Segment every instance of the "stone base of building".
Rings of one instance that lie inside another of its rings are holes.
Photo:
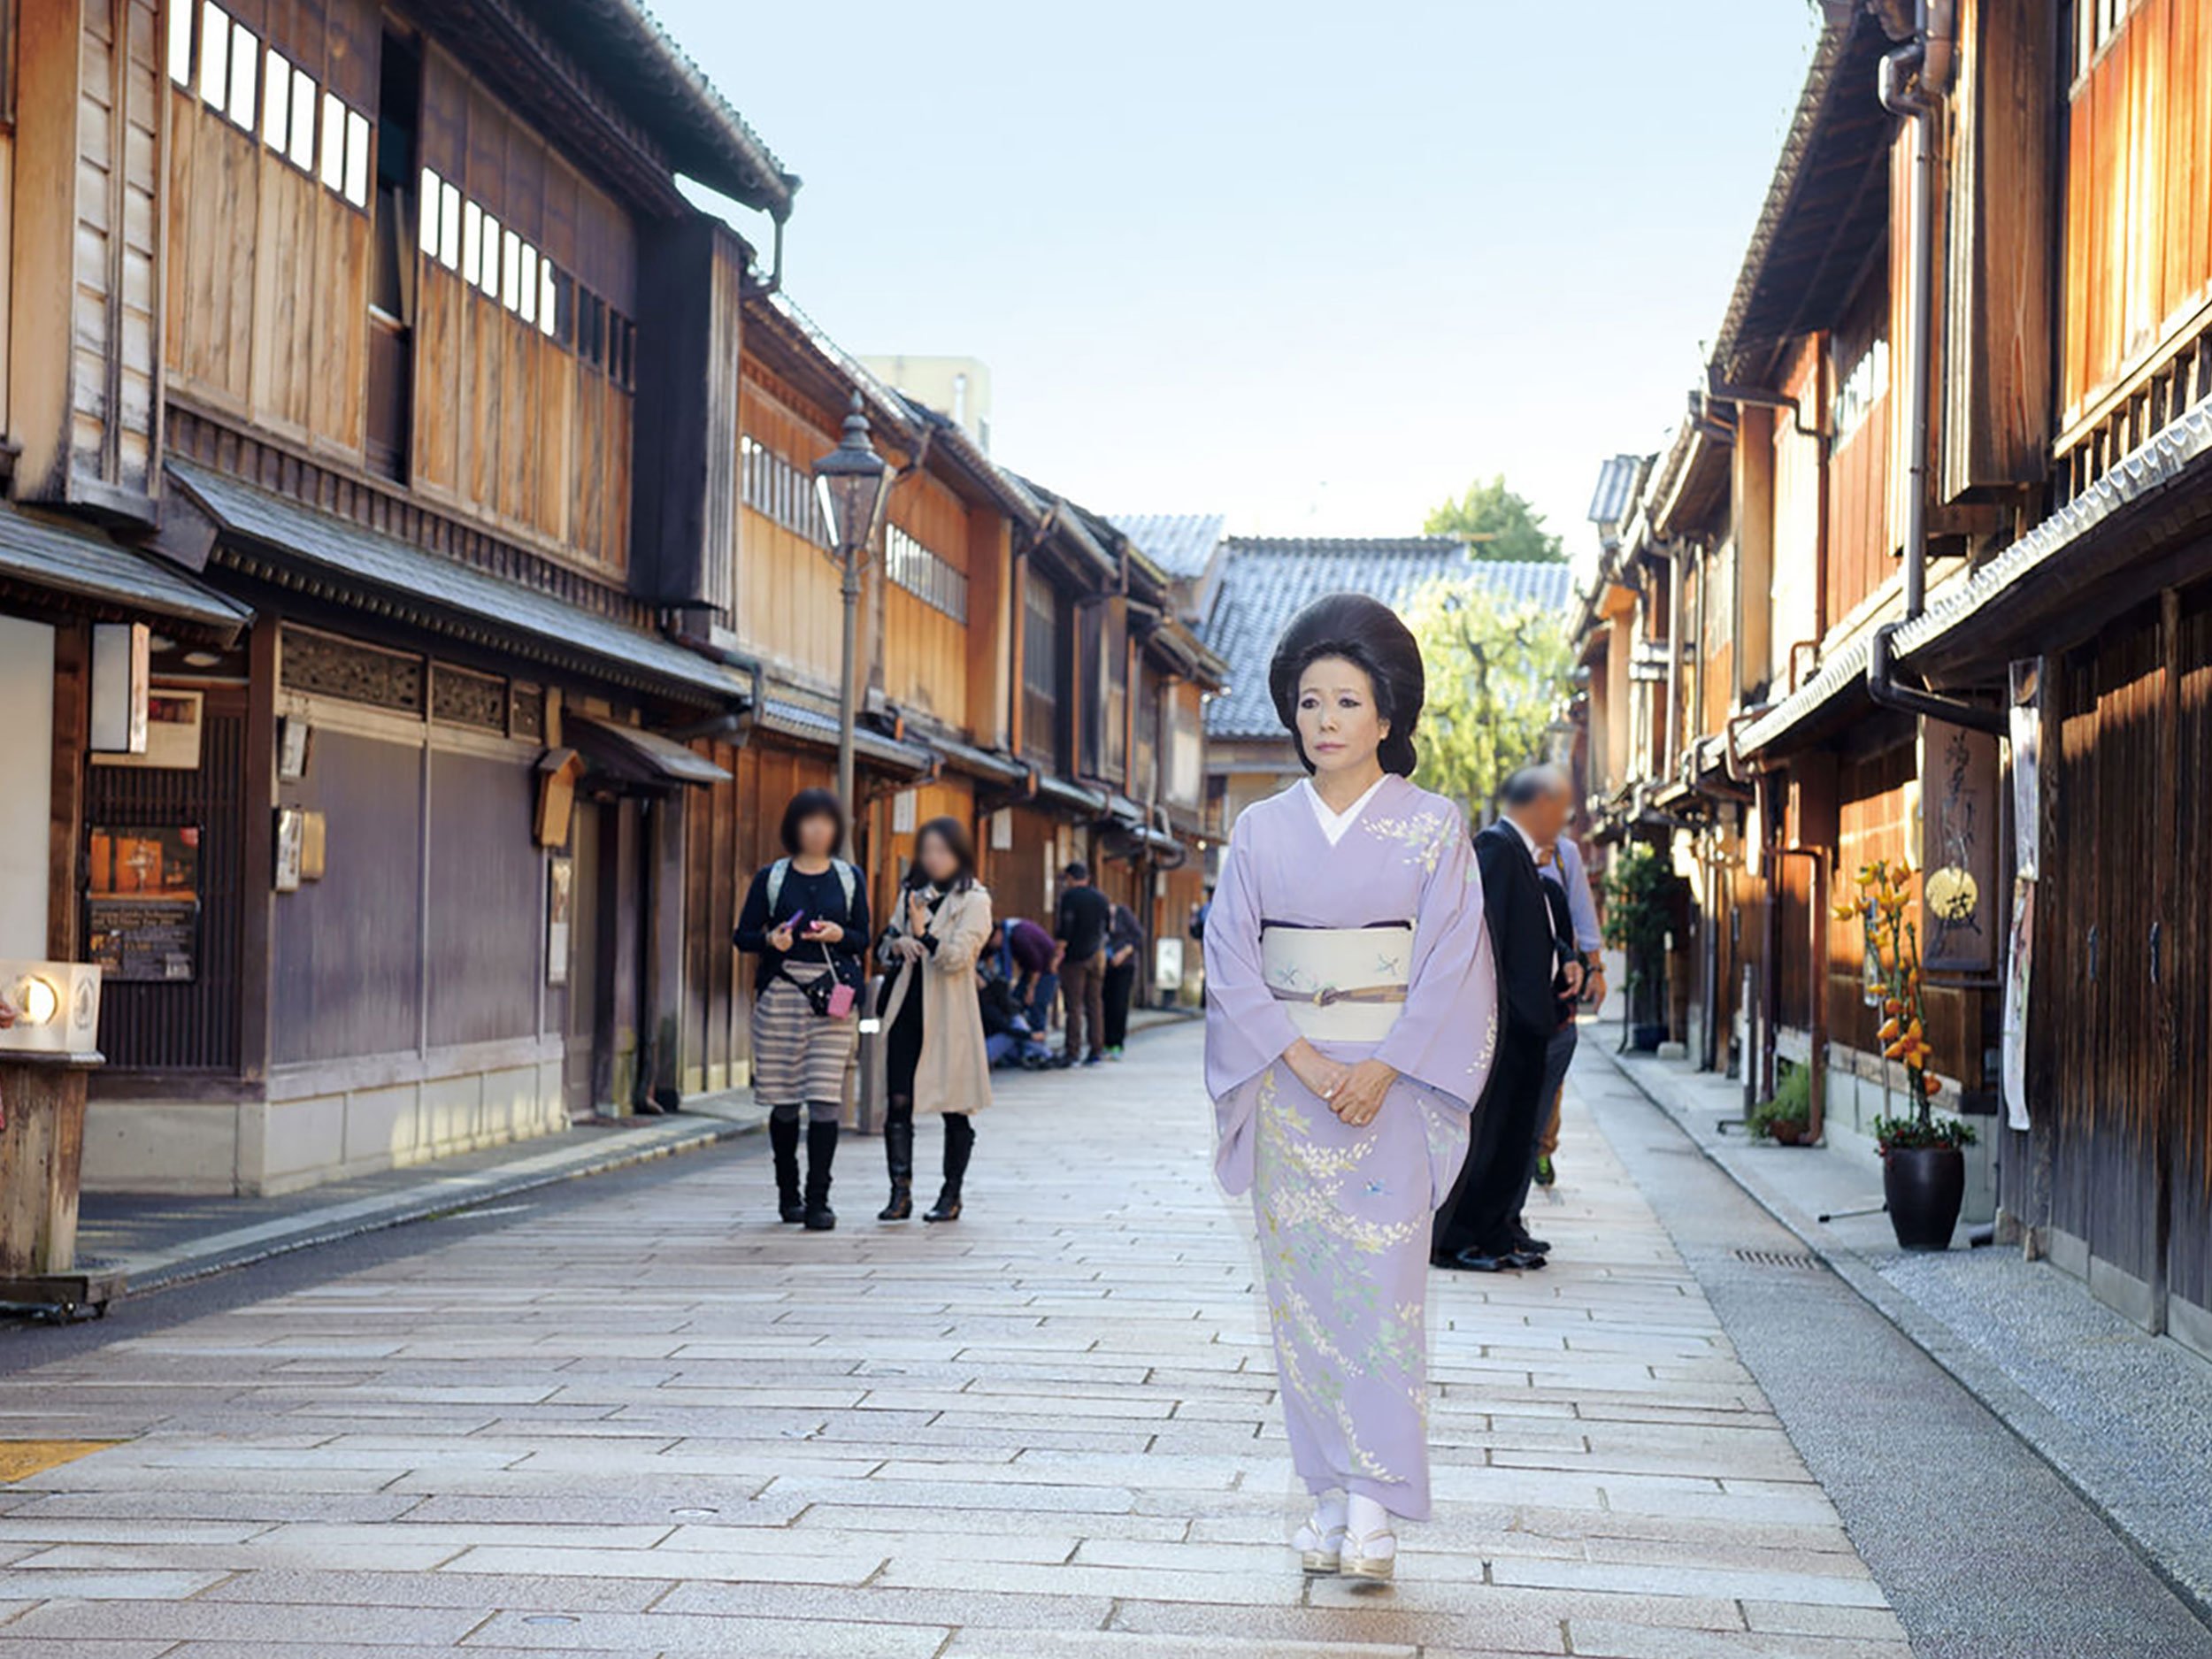
[[[87,1112],[82,1186],[88,1190],[271,1195],[564,1131],[570,1122],[563,1102],[561,1052],[558,1043],[475,1059],[459,1054],[444,1064],[435,1056],[280,1071],[261,1096],[216,1100],[119,1097],[94,1100]]]

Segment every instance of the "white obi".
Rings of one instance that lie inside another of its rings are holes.
[[[1388,1035],[1405,1002],[1415,932],[1409,924],[1333,929],[1263,924],[1260,939],[1263,979],[1302,1036],[1313,1042],[1379,1043]]]

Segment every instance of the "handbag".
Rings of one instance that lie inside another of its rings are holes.
[[[827,972],[805,981],[793,980],[805,995],[813,1013],[819,1017],[840,1020],[852,1018],[856,1002],[857,989],[844,978],[839,963],[825,942],[821,947]]]

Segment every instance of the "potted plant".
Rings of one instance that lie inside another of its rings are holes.
[[[1860,868],[1857,897],[1835,906],[1838,918],[1862,920],[1870,972],[1878,986],[1883,1022],[1878,1031],[1885,1060],[1900,1063],[1905,1070],[1908,1108],[1901,1115],[1878,1117],[1873,1129],[1883,1160],[1886,1202],[1898,1243],[1904,1249],[1947,1250],[1962,1201],[1964,1183],[1963,1148],[1975,1142],[1975,1131],[1960,1118],[1935,1117],[1932,1103],[1941,1085],[1930,1065],[1933,1052],[1925,1037],[1925,1010],[1916,928],[1909,918],[1913,872],[1907,864],[1877,860]]]
[[[1746,1119],[1746,1128],[1755,1140],[1770,1140],[1780,1145],[1795,1146],[1804,1143],[1809,1132],[1811,1094],[1809,1069],[1783,1062],[1773,1097],[1755,1106]]]
[[[1646,843],[1625,846],[1610,863],[1604,879],[1605,906],[1603,933],[1606,943],[1624,952],[1624,1050],[1655,1051],[1668,1035],[1661,998],[1667,933],[1671,923],[1674,875],[1656,849]]]

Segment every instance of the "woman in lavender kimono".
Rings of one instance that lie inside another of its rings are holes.
[[[1294,1540],[1307,1571],[1387,1580],[1395,1563],[1392,1517],[1428,1517],[1425,1310],[1432,1214],[1452,1187],[1467,1149],[1470,1114],[1491,1065],[1496,1032],[1496,987],[1479,876],[1460,810],[1408,781],[1425,682],[1417,643],[1393,611],[1368,596],[1348,593],[1316,601],[1285,629],[1270,667],[1270,691],[1310,777],[1237,818],[1207,926],[1207,1073],[1218,1126],[1217,1175],[1232,1194],[1252,1190],[1288,1437],[1295,1467],[1317,1503]]]

